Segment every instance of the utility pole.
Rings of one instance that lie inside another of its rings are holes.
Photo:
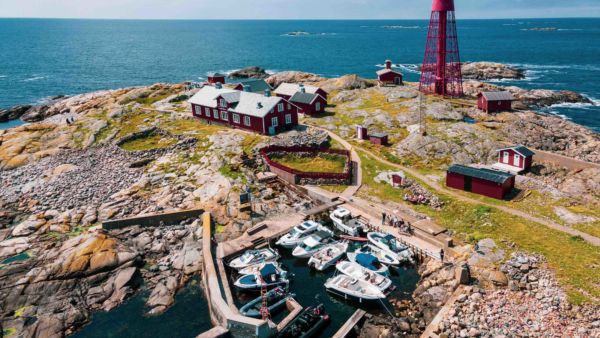
[[[427,135],[426,129],[426,125],[423,100],[423,95],[420,91],[419,94],[419,133],[424,136]]]

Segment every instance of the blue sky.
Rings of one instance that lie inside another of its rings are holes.
[[[109,18],[132,19],[404,19],[427,18],[431,0],[1,0],[0,9],[0,17],[41,17],[64,18]],[[458,18],[513,18],[562,17],[600,17],[600,0],[455,0]]]

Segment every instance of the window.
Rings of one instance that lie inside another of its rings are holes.
[[[285,123],[287,124],[291,124],[292,122],[292,118],[291,114],[286,114],[285,117]]]
[[[278,125],[278,119],[277,117],[273,117],[271,121],[271,125],[274,127],[277,127]]]
[[[289,102],[287,105],[287,109],[290,110],[291,109],[291,105]]]
[[[218,111],[217,109],[213,109],[213,117],[216,119],[220,118],[219,117]]]
[[[278,106],[278,110],[279,112],[283,112],[284,110],[284,105],[283,103],[279,103]]]
[[[504,151],[503,154],[503,161],[501,162],[508,164],[509,162],[509,153],[508,151]]]
[[[222,111],[221,114],[221,119],[227,121],[228,119],[228,113],[226,111]]]
[[[240,118],[239,114],[232,114],[232,118],[234,123],[239,124],[240,122]]]
[[[320,102],[316,102],[315,106],[315,110],[318,112],[321,111],[321,104]]]
[[[210,108],[206,107],[205,108],[205,115],[206,117],[210,117],[211,115]]]
[[[244,116],[244,123],[246,126],[250,126],[251,124],[251,118],[248,116]]]
[[[520,168],[520,156],[519,154],[515,154],[514,157],[514,166],[519,166]]]

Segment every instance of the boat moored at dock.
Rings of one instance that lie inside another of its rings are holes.
[[[358,264],[364,267],[369,270],[385,276],[389,275],[389,269],[386,265],[382,263],[373,255],[365,253],[347,253],[347,256],[350,261]]]
[[[334,242],[333,238],[333,233],[329,231],[319,231],[314,234],[303,240],[304,241],[293,250],[292,255],[297,258],[308,258],[318,251],[326,245]]]
[[[325,286],[328,291],[338,295],[342,296],[346,299],[350,299],[357,300],[361,303],[367,301],[381,300],[386,298],[385,294],[376,286],[364,281],[342,274],[330,278],[326,281]]]
[[[393,255],[401,262],[413,262],[413,258],[414,254],[407,246],[399,242],[396,237],[390,234],[377,232],[370,232],[366,235],[370,243],[379,248],[380,248],[388,253]]]
[[[312,337],[316,334],[330,322],[330,317],[325,311],[323,303],[316,306],[310,306],[305,309],[294,319],[280,331],[277,337],[282,338],[307,338]]]
[[[266,293],[265,298],[267,306],[270,314],[274,314],[284,309],[287,299],[295,297],[295,294],[286,292],[283,288],[278,287]],[[240,313],[245,316],[255,318],[260,318],[261,314],[260,310],[263,305],[263,296],[260,296],[249,302],[240,308]]]
[[[275,249],[269,248],[262,248],[264,249],[253,250],[249,250],[245,252],[245,253],[229,262],[229,267],[237,270],[246,268],[246,267],[257,264],[267,262],[272,262],[277,261],[280,257],[279,253]]]
[[[325,246],[317,252],[312,255],[308,262],[309,266],[314,268],[319,271],[323,271],[332,266],[340,259],[344,256],[349,246],[348,242],[337,242]]]
[[[269,264],[273,265],[279,272],[283,271],[283,270],[280,263],[274,261],[272,262],[267,262],[251,265],[242,269],[238,270],[238,274],[241,275],[245,275],[259,273],[262,268]]]
[[[388,265],[399,265],[400,261],[395,257],[397,256],[387,252],[382,249],[371,244],[367,244],[354,251],[357,253],[363,253],[370,254],[378,258],[381,263]]]
[[[326,231],[330,230],[318,223],[310,220],[301,223],[297,225],[285,235],[280,238],[276,243],[276,244],[285,248],[292,249],[301,243],[301,242],[312,234],[318,231]]]
[[[351,236],[359,236],[364,233],[364,229],[367,229],[367,223],[362,220],[357,216],[353,216],[349,210],[343,207],[339,207],[330,214],[330,218],[333,222],[334,226],[342,232]]]
[[[244,275],[240,277],[234,282],[234,286],[240,290],[245,291],[260,291],[262,287],[269,289],[276,287],[287,287],[289,285],[289,281],[287,271],[283,270],[278,270],[273,264],[266,264],[260,271],[259,273]]]
[[[336,264],[336,269],[343,274],[356,279],[361,280],[368,283],[373,285],[378,288],[381,292],[385,292],[389,288],[392,286],[392,281],[386,277],[371,271],[367,269],[356,263],[348,261],[341,261]]]

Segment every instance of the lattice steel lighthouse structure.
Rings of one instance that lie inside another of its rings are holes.
[[[427,39],[424,60],[422,66],[419,90],[424,93],[453,97],[459,97],[463,95],[461,67],[456,27],[454,0],[433,0],[432,10]]]

